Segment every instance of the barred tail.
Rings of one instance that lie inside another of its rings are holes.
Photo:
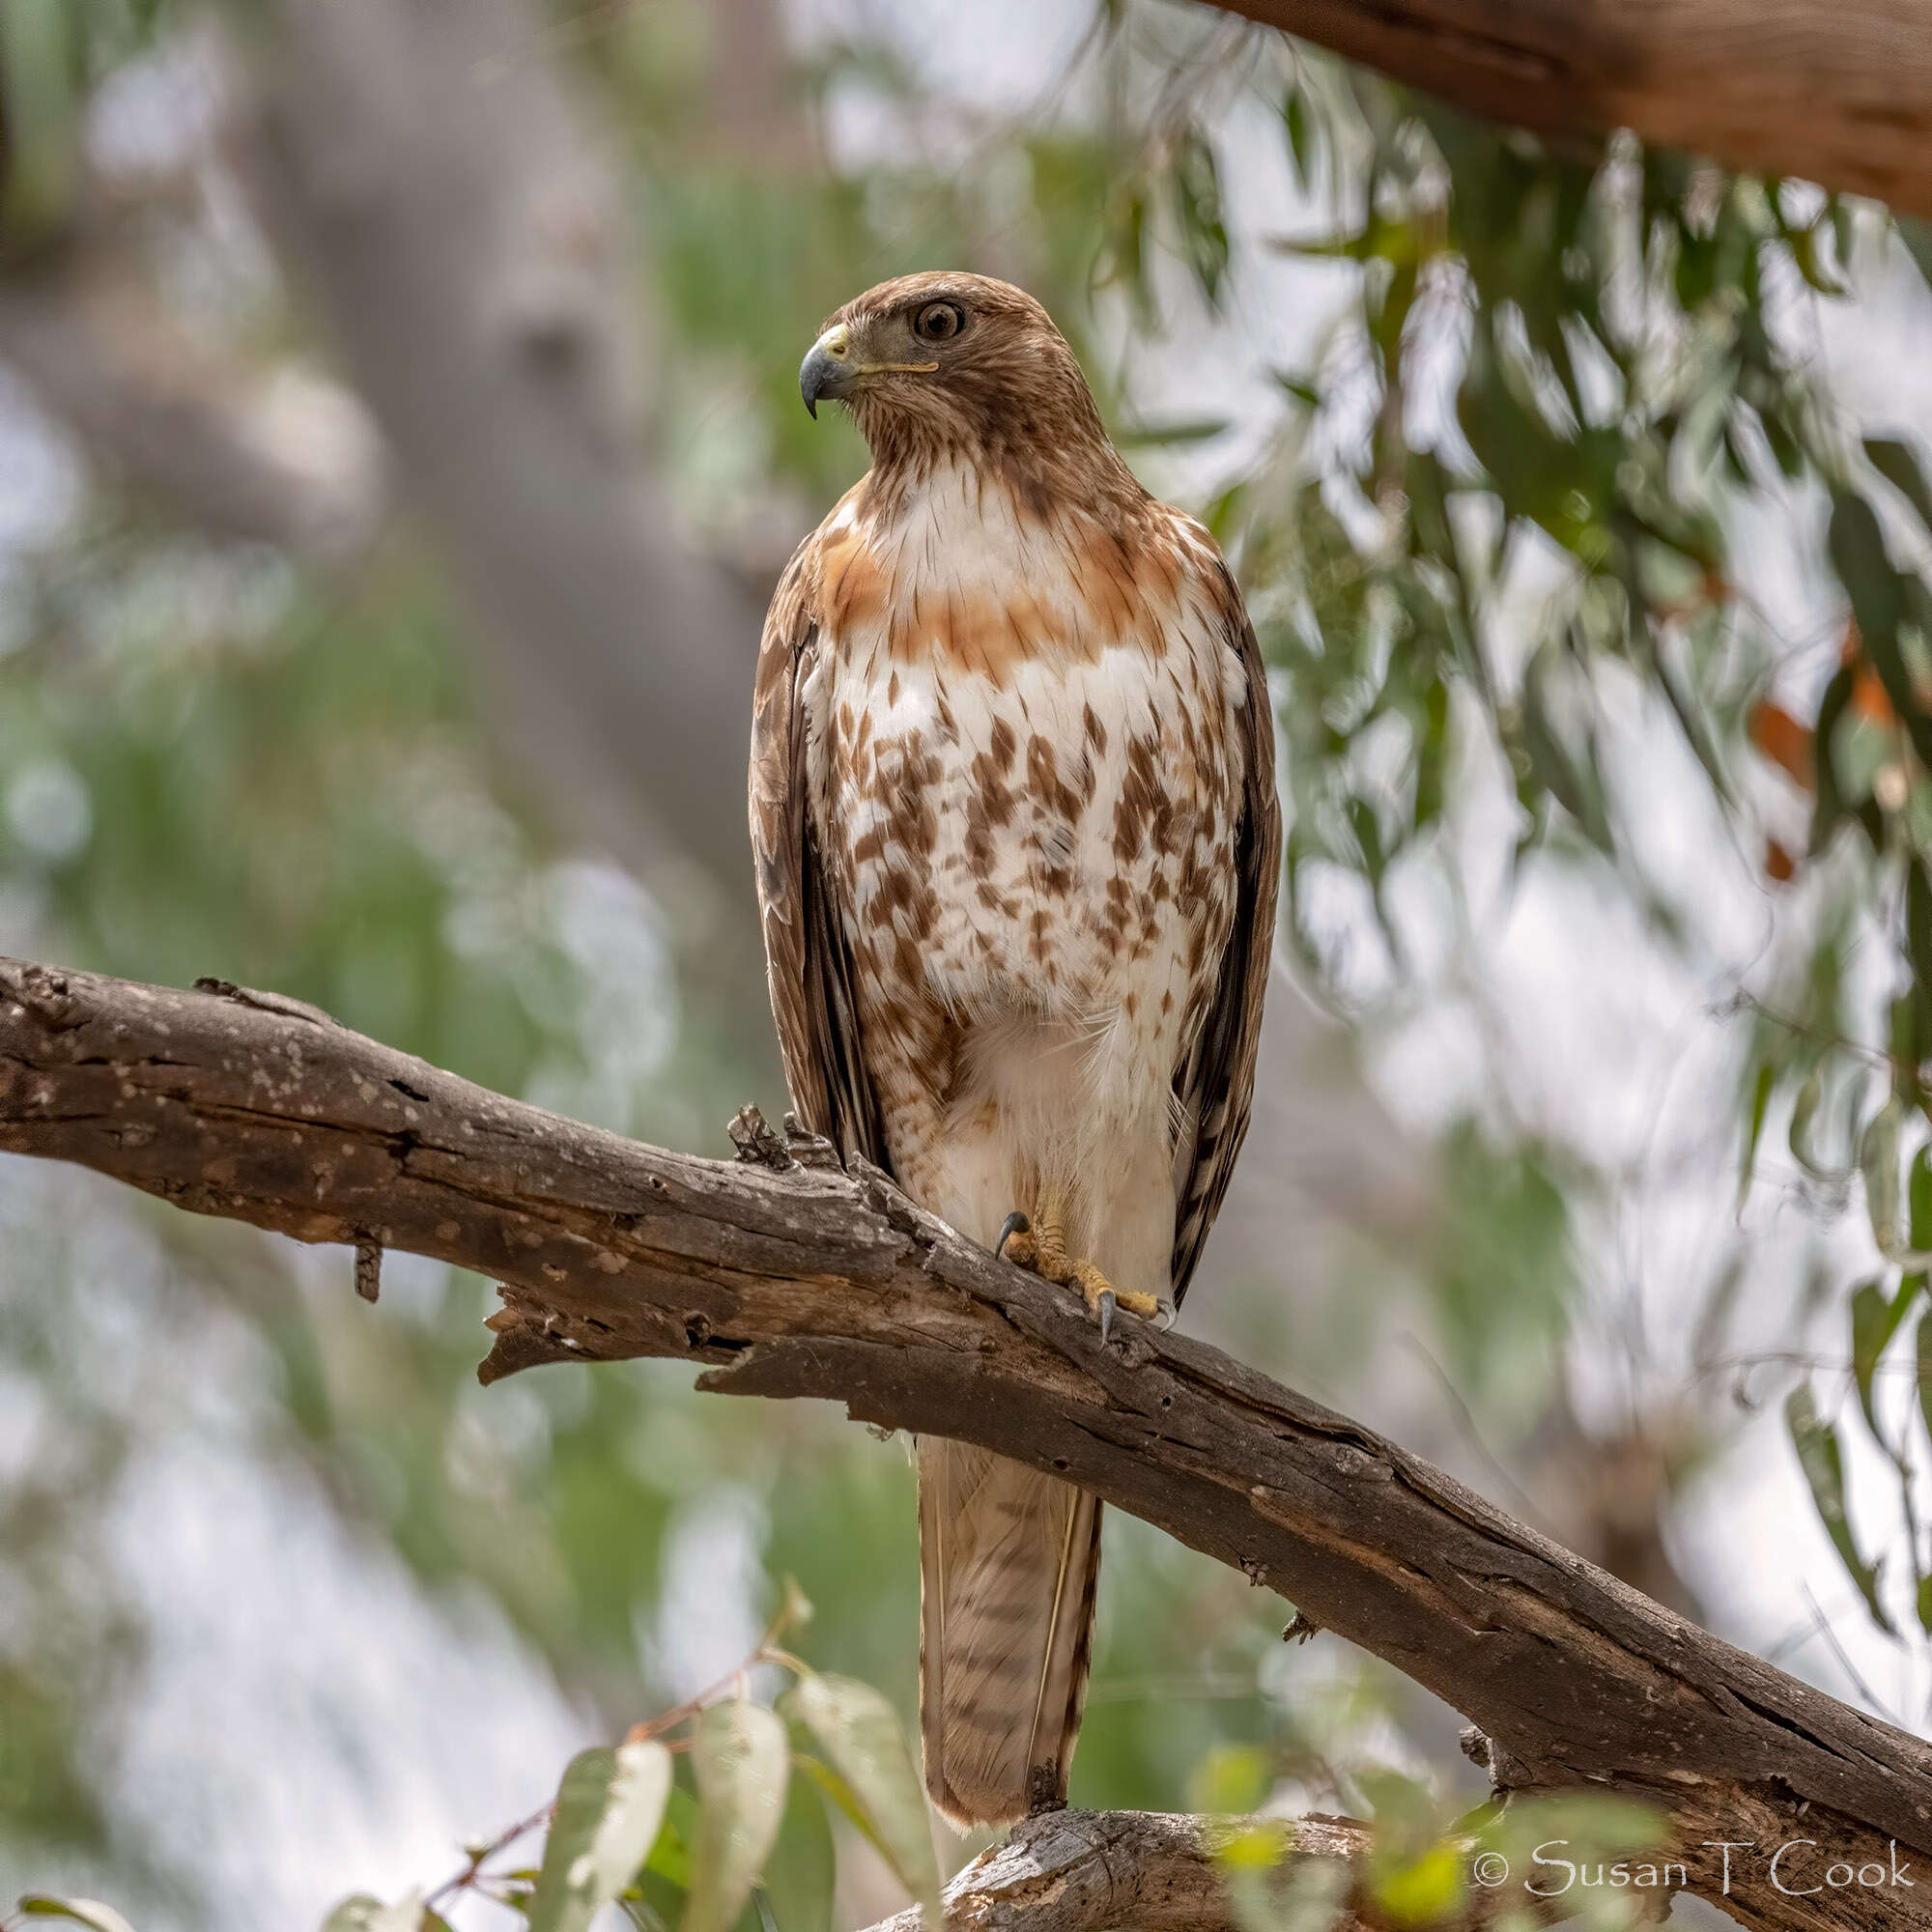
[[[965,1444],[922,1438],[918,1446],[922,1576],[921,1713],[927,1789],[937,1808],[957,1826],[1011,1823],[1033,1811],[1064,1804],[1088,1679],[1098,1566],[1101,1506],[1096,1499],[1053,1477]]]

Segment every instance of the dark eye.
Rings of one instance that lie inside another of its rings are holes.
[[[948,341],[958,335],[965,326],[965,313],[959,305],[949,301],[935,301],[923,306],[913,318],[913,331],[921,340],[935,343]]]

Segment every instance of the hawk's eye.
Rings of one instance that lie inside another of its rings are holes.
[[[914,316],[912,326],[914,332],[921,340],[933,343],[945,342],[956,337],[965,326],[965,313],[958,304],[949,301],[934,301],[923,306]]]

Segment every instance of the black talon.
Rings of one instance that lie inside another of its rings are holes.
[[[1172,1328],[1178,1318],[1178,1310],[1175,1303],[1167,1297],[1159,1297],[1152,1321],[1157,1331],[1164,1332]]]
[[[1105,1290],[1096,1297],[1095,1310],[1097,1316],[1099,1338],[1103,1346],[1108,1340],[1117,1307],[1117,1298],[1113,1290]]]
[[[1014,1234],[1026,1234],[1031,1232],[1030,1217],[1022,1211],[1014,1210],[1006,1217],[994,1248],[995,1257],[1003,1258],[1007,1242]]]

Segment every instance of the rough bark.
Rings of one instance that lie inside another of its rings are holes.
[[[1028,1820],[960,1871],[946,1887],[947,1921],[957,1932],[1107,1932],[1125,1925],[1137,1932],[1242,1932],[1212,1857],[1212,1833],[1239,1822],[1173,1814],[1068,1810]],[[1351,1865],[1369,1848],[1370,1830],[1354,1820],[1313,1816],[1277,1826],[1292,1838],[1288,1868],[1305,1858]],[[879,1922],[869,1932],[923,1932],[917,1907]],[[1376,1932],[1374,1920],[1352,1909],[1324,1928],[1324,1932]],[[1456,1932],[1487,1922],[1491,1915],[1478,1911],[1435,1932]]]
[[[1687,148],[1747,171],[1804,179],[1887,201],[1902,212],[1932,215],[1932,33],[1918,0],[1863,0],[1829,7],[1807,0],[1219,0],[1229,10],[1303,37],[1479,115],[1562,140],[1591,140],[1623,126],[1653,141]]]
[[[1471,1718],[1486,1739],[1492,1777],[1505,1791],[1582,1784],[1641,1794],[1668,1808],[1694,1890],[1721,1893],[1720,1859],[1733,1859],[1727,1908],[1747,1923],[1779,1929],[1825,1923],[1807,1900],[1735,1879],[1740,1857],[1704,1841],[1811,1842],[1808,1858],[1887,1866],[1889,1840],[1932,1856],[1932,1748],[1707,1634],[1501,1513],[1378,1435],[1195,1342],[1129,1322],[1105,1346],[1075,1300],[954,1235],[869,1171],[846,1175],[823,1142],[781,1139],[748,1116],[735,1165],[658,1150],[599,1132],[469,1084],[276,996],[225,987],[181,992],[0,961],[0,1150],[75,1161],[182,1206],[313,1241],[400,1247],[488,1273],[503,1286],[486,1381],[542,1362],[673,1358],[700,1369],[709,1391],[842,1401],[855,1419],[975,1441],[1076,1482],[1292,1599],[1302,1615],[1394,1663]],[[1932,1884],[1846,1891],[1829,1901],[1835,1926],[1932,1926]]]

